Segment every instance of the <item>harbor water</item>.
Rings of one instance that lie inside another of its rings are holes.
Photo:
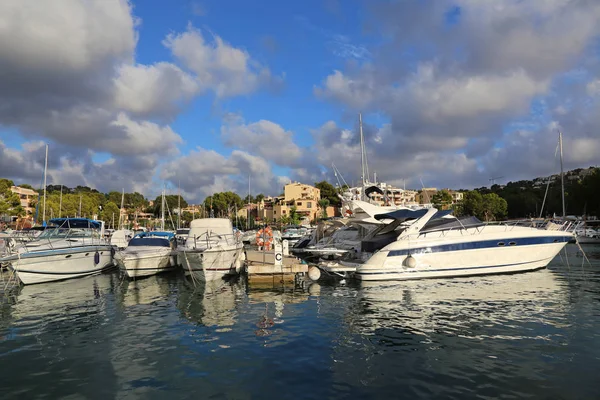
[[[544,270],[521,274],[409,282],[367,284],[353,281],[305,283],[280,288],[278,283],[251,286],[242,279],[232,282],[196,286],[176,272],[133,281],[124,280],[117,271],[87,278],[23,287],[12,287],[9,272],[3,272],[0,299],[0,399],[48,398],[87,399],[132,398],[147,399],[182,398],[272,399],[487,398],[600,399],[600,247],[584,248],[592,265],[582,265],[583,258],[575,245],[567,245],[568,257],[558,257]]]

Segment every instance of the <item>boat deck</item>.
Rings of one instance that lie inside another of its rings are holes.
[[[276,278],[279,282],[286,282],[293,283],[297,274],[304,274],[308,272],[308,265],[303,263],[297,258],[293,256],[282,256],[282,260],[281,265],[275,265],[275,252],[265,252],[257,250],[246,250],[246,267],[249,281],[271,281]]]

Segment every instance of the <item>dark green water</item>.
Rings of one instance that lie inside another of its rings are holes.
[[[262,289],[240,281],[196,288],[179,274],[157,276],[133,282],[122,281],[117,272],[65,282],[6,289],[0,301],[0,399],[62,398],[75,399],[146,398],[158,399],[195,398],[270,399],[295,398],[335,399],[340,398],[487,398],[600,399],[600,247],[586,249],[593,266],[583,266],[574,246],[568,245],[570,267],[556,259],[548,269],[524,274],[461,279],[361,285],[353,282],[309,284],[283,289]]]

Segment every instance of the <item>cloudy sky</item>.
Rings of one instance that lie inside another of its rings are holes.
[[[179,184],[188,199],[197,201],[218,190],[246,191],[250,175],[253,193],[279,194],[282,184],[294,179],[309,183],[324,179],[334,180],[330,165],[334,163],[349,184],[361,174],[357,112],[362,111],[371,173],[390,183],[416,188],[424,186],[467,188],[489,185],[489,178],[502,176],[497,183],[557,173],[555,154],[558,128],[563,131],[566,169],[600,164],[600,2],[596,0],[448,0],[408,1],[308,0],[299,2],[227,0],[181,1],[153,0],[7,0],[0,2],[0,176],[39,186],[44,162],[44,144],[49,143],[49,184],[89,185],[100,190],[140,191],[152,198],[164,183],[174,191]]]

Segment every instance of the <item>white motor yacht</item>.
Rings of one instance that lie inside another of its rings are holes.
[[[135,235],[128,243],[127,247],[123,251],[118,251],[115,255],[115,259],[122,270],[131,278],[143,277],[157,274],[163,272],[174,270],[177,265],[177,256],[175,250],[176,245],[175,240],[175,234],[171,232],[148,232]]]
[[[190,230],[185,245],[178,248],[179,263],[183,266],[186,276],[205,281],[220,279],[227,275],[239,273],[243,265],[244,259],[243,244],[239,237],[234,233],[231,221],[226,218],[203,218],[193,220],[190,224]]]
[[[382,280],[402,280],[452,277],[529,271],[545,267],[574,236],[572,232],[566,231],[570,224],[559,225],[551,223],[543,229],[518,226],[484,224],[479,221],[468,225],[459,220],[450,221],[441,217],[450,212],[439,212],[434,208],[426,210],[401,210],[376,216],[377,219],[394,220],[380,236],[375,238],[369,243],[363,243],[363,251],[372,252],[372,256],[357,268],[355,276],[359,279],[367,281]],[[408,220],[415,220],[409,225],[402,227]]]
[[[75,278],[99,273],[113,265],[113,249],[103,236],[104,223],[83,218],[58,218],[50,220],[48,226],[35,240],[16,246],[6,255],[0,259],[0,264],[7,264],[17,275],[22,283],[26,285]]]

